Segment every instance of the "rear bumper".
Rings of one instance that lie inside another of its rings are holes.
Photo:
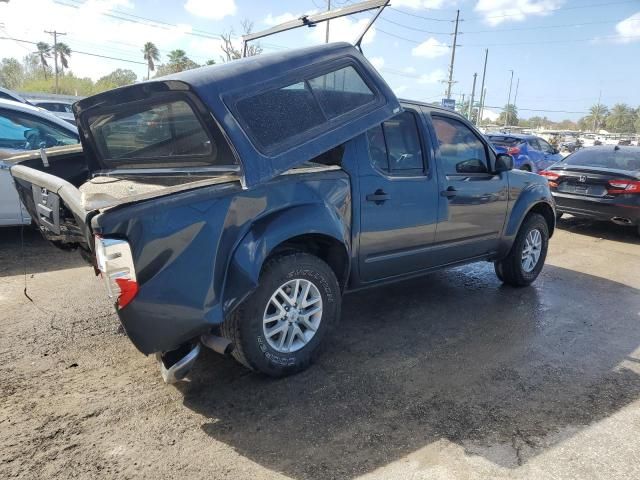
[[[640,199],[627,196],[613,199],[587,198],[574,195],[560,194],[554,192],[553,195],[556,202],[556,209],[558,213],[568,213],[577,216],[591,218],[598,220],[610,220],[617,218],[628,219],[632,225],[636,225],[640,224]]]

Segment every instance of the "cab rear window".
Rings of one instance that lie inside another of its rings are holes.
[[[342,116],[378,101],[378,97],[365,82],[355,68],[348,66],[327,73],[239,100],[235,105],[239,119],[260,150],[269,151],[294,138],[299,139],[312,130],[321,129],[323,125]]]
[[[89,119],[89,127],[104,161],[121,167],[170,166],[178,167],[234,164],[233,157],[226,141],[218,131],[211,137],[189,103],[184,100],[173,100],[156,103],[147,103],[135,105],[123,105],[119,111],[95,115]]]

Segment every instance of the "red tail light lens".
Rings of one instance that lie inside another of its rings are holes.
[[[539,172],[539,174],[547,178],[550,187],[558,187],[557,179],[558,180],[560,176],[560,175],[556,173],[549,171],[544,170],[544,171]]]
[[[104,279],[109,297],[116,299],[118,308],[123,308],[127,305],[134,299],[138,292],[138,285],[130,246],[126,240],[105,238],[95,235],[95,243],[96,263]]]
[[[623,194],[640,194],[640,181],[628,180],[620,179],[622,180],[611,180],[607,183],[609,183],[608,194],[612,195]]]
[[[520,154],[520,148],[518,147],[509,147],[507,150],[507,154],[514,156]]]

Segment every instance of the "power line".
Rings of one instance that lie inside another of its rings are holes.
[[[564,7],[560,7],[552,9],[547,9],[538,13],[546,13],[559,11],[580,9],[591,8],[595,8],[603,6],[608,6],[622,4],[633,3],[637,3],[637,0],[624,0],[620,1],[595,4],[572,6]],[[483,15],[468,18],[472,19],[481,19],[504,18],[516,16],[526,15],[526,13],[521,11],[517,13],[496,15],[486,16],[481,16]]]
[[[426,20],[438,22],[443,22],[452,23],[453,21],[449,19],[445,19],[429,17],[408,12],[391,6],[390,6],[386,8],[388,8],[395,11],[403,14],[409,16]]]
[[[465,31],[465,34],[495,33],[494,34],[507,31],[518,31],[537,30],[542,29],[565,28],[577,27],[590,25],[607,24],[611,24],[618,23],[620,20],[612,20],[608,21],[587,22],[557,25],[551,25],[528,27],[509,28],[493,29],[470,31]]]
[[[127,59],[110,56],[104,55],[88,52],[76,50],[72,50],[74,54],[78,54],[85,55],[102,58],[121,61],[135,64],[146,65],[146,62],[143,62]],[[0,36],[0,40],[9,40],[17,42],[25,43],[30,44],[37,45],[37,42],[29,41],[21,39],[14,38],[12,37]]]
[[[399,26],[406,29],[428,34],[437,35],[443,35],[450,36],[452,32],[436,32],[419,28],[414,27],[388,19],[381,17],[380,16],[380,20],[392,24]]]

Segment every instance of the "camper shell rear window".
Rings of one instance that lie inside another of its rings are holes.
[[[178,94],[151,98],[143,101],[121,104],[95,113],[88,118],[88,126],[102,159],[108,167],[129,168],[173,167],[201,167],[234,165],[235,159],[228,144],[217,124],[206,125],[191,100],[185,95]]]
[[[374,108],[383,100],[375,88],[368,85],[354,66],[350,64],[317,74],[311,74],[302,79],[274,88],[267,89],[259,93],[236,100],[233,106],[238,120],[259,151],[269,154],[284,150],[290,145],[304,142],[315,135],[330,129],[337,123],[344,123],[358,113]]]

